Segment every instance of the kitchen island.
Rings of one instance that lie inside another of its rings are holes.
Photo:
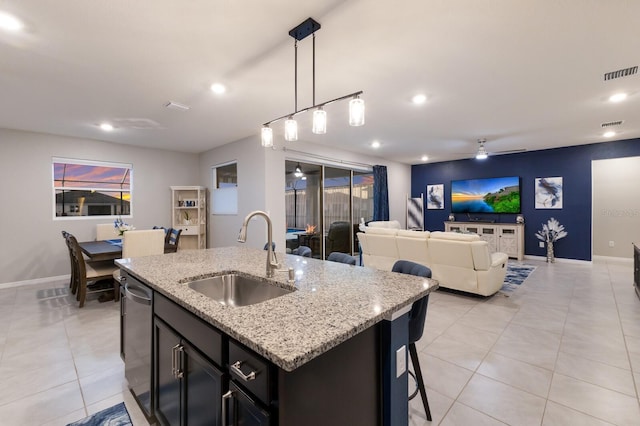
[[[158,370],[162,358],[159,354],[163,327],[179,332],[181,325],[171,324],[186,312],[199,324],[207,324],[215,335],[206,342],[217,341],[219,348],[209,351],[196,347],[193,352],[214,363],[222,390],[245,391],[270,420],[262,424],[295,424],[306,411],[317,424],[330,424],[317,416],[326,413],[333,422],[340,414],[327,412],[339,401],[354,412],[344,418],[361,418],[369,424],[406,424],[406,419],[406,378],[407,314],[412,303],[437,288],[437,282],[422,278],[278,253],[283,269],[272,278],[265,278],[265,251],[242,247],[229,247],[204,250],[182,251],[174,254],[118,260],[118,264],[128,274],[154,290],[153,389],[162,394],[164,381]],[[190,288],[187,282],[230,272],[251,276],[276,286],[293,289],[290,293],[257,304],[240,307],[225,306]],[[268,379],[264,391],[251,389],[257,379],[246,377],[264,363],[264,376]],[[232,420],[243,414],[236,400],[229,409]],[[202,335],[188,339],[185,332],[179,335],[177,347],[183,341],[202,340]],[[287,268],[294,268],[295,283],[288,282]],[[235,363],[235,357],[246,353],[245,365]],[[152,398],[157,412],[162,398],[156,394]],[[337,397],[324,395],[330,388]],[[397,396],[396,388],[401,389],[405,396]],[[222,412],[229,403],[222,399]],[[311,400],[302,411],[303,400]],[[175,380],[183,380],[182,376],[174,374]],[[374,416],[376,421],[371,423],[367,416]],[[158,416],[162,423],[172,423]]]

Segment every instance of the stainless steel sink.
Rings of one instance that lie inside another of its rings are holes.
[[[287,289],[255,279],[234,273],[229,273],[199,280],[188,282],[187,285],[192,289],[224,305],[238,307],[251,305],[285,295],[293,291],[293,289]]]

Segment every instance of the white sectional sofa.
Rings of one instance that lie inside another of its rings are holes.
[[[437,231],[433,232],[426,231],[422,232],[388,228],[366,227],[364,233],[357,233],[361,247],[364,266],[390,271],[396,260],[410,260],[427,266],[432,270],[433,278],[439,281],[440,286],[443,287],[486,296],[492,295],[501,288],[505,277],[508,258],[506,253],[490,253],[487,242],[480,240],[479,235]]]

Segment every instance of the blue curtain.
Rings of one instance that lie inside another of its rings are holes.
[[[373,221],[389,221],[389,215],[388,187],[387,180],[387,167],[382,165],[374,165],[373,170],[374,182],[373,186],[374,194],[374,204]]]

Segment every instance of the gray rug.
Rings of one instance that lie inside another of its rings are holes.
[[[500,292],[508,296],[514,292],[528,277],[536,268],[536,266],[514,263],[507,263],[507,271],[503,285]]]
[[[67,426],[132,426],[132,423],[124,403],[120,403],[112,407],[108,408],[76,422],[68,424]]]

